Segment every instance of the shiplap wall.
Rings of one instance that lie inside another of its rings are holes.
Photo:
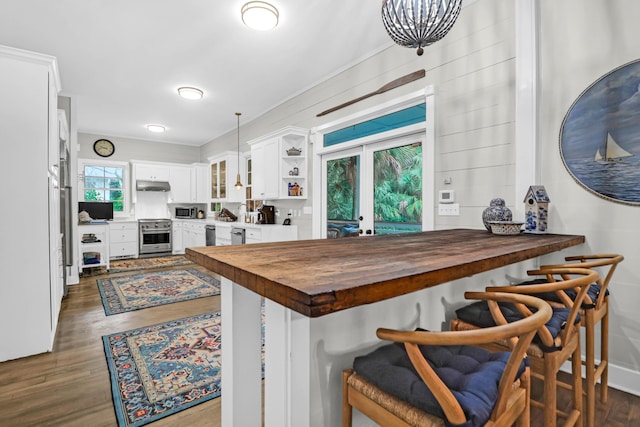
[[[394,44],[378,53],[358,62],[342,72],[297,95],[293,96],[255,120],[241,126],[242,141],[250,140],[290,125],[311,128],[374,106],[431,85],[435,87],[436,121],[436,188],[432,189],[435,198],[441,189],[454,189],[461,208],[461,215],[457,217],[436,216],[436,228],[464,227],[483,228],[481,214],[493,197],[503,197],[509,207],[521,200],[513,200],[514,162],[514,28],[514,5],[512,0],[482,0],[473,2],[462,10],[460,17],[451,31],[444,39],[427,48],[423,56],[417,56],[414,49],[405,49]],[[389,81],[419,69],[425,69],[427,73],[425,78],[377,96],[372,97],[320,118],[316,117],[317,113],[362,95],[376,90]],[[201,159],[228,149],[235,149],[235,130],[202,146]],[[308,218],[301,218],[298,222],[301,237],[311,238],[311,223]],[[443,182],[446,177],[452,177],[452,184],[446,186]],[[278,201],[275,205],[290,208],[287,202]],[[241,144],[241,151],[248,151],[246,144]],[[311,206],[310,197],[305,204]]]
[[[622,253],[625,257],[613,279],[610,300],[610,373],[609,384],[640,396],[640,312],[637,307],[640,300],[640,253],[637,243],[640,239],[640,226],[638,222],[640,208],[606,201],[590,193],[573,181],[562,162],[559,150],[559,139],[562,122],[571,105],[587,87],[615,68],[639,58],[638,40],[640,36],[638,21],[640,14],[640,2],[629,0],[568,0],[560,2],[540,1],[540,66],[539,141],[542,183],[550,195],[550,228],[551,232],[585,234],[587,241],[585,251],[595,253]]]

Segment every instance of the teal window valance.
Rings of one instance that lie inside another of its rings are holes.
[[[422,122],[426,120],[426,103],[422,103],[417,105],[392,113],[359,123],[328,133],[324,135],[323,142],[324,147],[332,146],[338,144],[348,141],[376,134],[403,127]]]

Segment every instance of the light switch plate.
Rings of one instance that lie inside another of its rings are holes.
[[[457,203],[452,203],[450,204],[439,204],[438,206],[439,210],[438,214],[441,216],[458,216],[460,215],[459,210],[459,204]]]

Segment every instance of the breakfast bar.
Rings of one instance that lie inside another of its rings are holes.
[[[326,400],[340,394],[340,383],[328,379],[345,366],[375,334],[375,326],[365,325],[364,310],[374,310],[381,323],[395,315],[383,304],[392,299],[438,285],[583,244],[585,236],[544,234],[495,235],[483,230],[453,229],[408,234],[346,239],[321,239],[234,246],[189,248],[186,252],[187,258],[220,275],[222,279],[222,426],[260,425],[262,411],[261,382],[261,334],[264,321],[264,426],[306,426],[329,425]],[[328,343],[344,340],[345,351],[328,348]],[[413,309],[407,306],[404,313],[398,313],[399,320]],[[264,315],[260,308],[264,298]]]

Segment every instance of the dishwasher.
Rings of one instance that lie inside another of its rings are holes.
[[[216,244],[216,229],[215,224],[209,224],[205,226],[206,246],[215,246]]]
[[[231,243],[232,245],[239,244],[245,244],[245,228],[233,227],[231,230]]]

